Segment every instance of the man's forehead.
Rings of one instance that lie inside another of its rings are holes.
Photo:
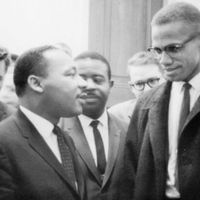
[[[161,43],[165,42],[166,43],[171,43],[172,41],[170,40],[174,40],[173,42],[175,42],[177,39],[177,42],[182,40],[186,39],[192,35],[192,36],[197,33],[197,30],[200,30],[200,27],[195,24],[189,24],[189,25],[183,22],[177,21],[179,22],[173,22],[161,25],[156,25],[152,26],[152,46],[156,46],[158,44],[156,43]]]
[[[151,77],[160,76],[160,72],[158,66],[159,65],[153,64],[149,64],[149,66],[147,65],[141,65],[136,67],[132,67],[130,70],[130,75],[132,79],[142,79],[144,76],[145,80],[147,77]]]

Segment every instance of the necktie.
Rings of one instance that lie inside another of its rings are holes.
[[[183,100],[182,103],[180,116],[179,125],[179,135],[181,131],[188,115],[189,115],[190,111],[190,93],[189,93],[191,86],[190,84],[186,82],[183,86],[184,92]]]
[[[106,164],[106,160],[104,147],[103,143],[102,138],[98,129],[97,128],[99,121],[97,120],[93,120],[95,121],[92,121],[90,125],[92,126],[93,130],[94,137],[95,141],[97,156],[97,167],[100,174],[101,175],[103,175],[105,172]]]
[[[74,168],[71,152],[70,152],[69,148],[65,142],[64,136],[62,132],[59,127],[55,125],[53,131],[53,133],[57,135],[57,140],[60,153],[62,162],[62,166],[63,166],[65,172],[75,187],[76,179]]]

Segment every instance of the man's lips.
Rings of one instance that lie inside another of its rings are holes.
[[[176,70],[180,68],[180,66],[175,66],[177,67],[165,67],[164,70],[168,72],[171,72]]]

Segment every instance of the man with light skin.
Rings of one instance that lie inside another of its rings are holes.
[[[149,91],[138,99],[130,124],[127,135],[127,139],[125,147],[125,170],[127,178],[125,184],[129,185],[131,199],[138,200],[200,200],[200,136],[200,99],[200,11],[194,6],[188,3],[180,2],[167,5],[155,14],[151,22],[152,32],[152,45],[149,49],[158,59],[163,76],[167,81],[156,88]]]
[[[159,64],[158,62],[153,55],[147,52],[143,51],[137,53],[132,57],[128,60],[128,72],[130,79],[128,83],[132,92],[136,98],[111,106],[108,111],[117,117],[121,120],[125,122],[127,129],[130,122],[131,117],[137,100],[144,92],[149,90],[157,86],[164,81],[160,72],[159,68]]]

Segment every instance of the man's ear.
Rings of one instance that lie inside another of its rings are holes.
[[[30,88],[35,91],[41,93],[44,91],[43,86],[41,83],[42,81],[42,77],[40,77],[35,75],[31,75],[29,76],[27,81]]]

